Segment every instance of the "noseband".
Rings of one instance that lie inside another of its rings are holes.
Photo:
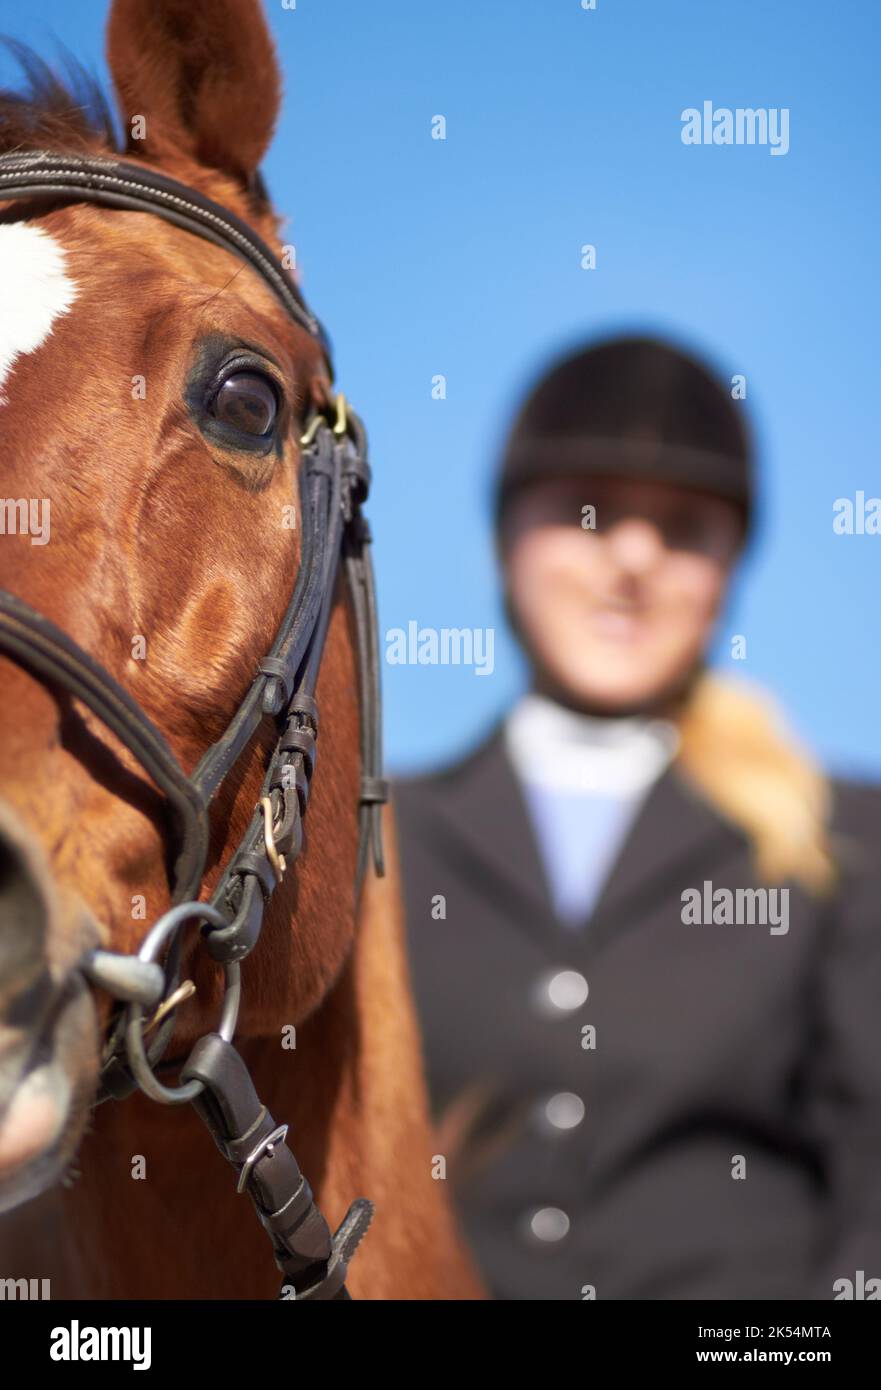
[[[238,1191],[249,1191],[285,1279],[280,1298],[346,1299],[346,1266],[370,1221],[373,1205],[360,1198],[332,1237],[284,1135],[259,1100],[244,1061],[232,1045],[240,1003],[240,966],[259,941],[266,905],[300,851],[319,728],[315,690],[340,567],[348,579],[355,619],[361,718],[360,838],[355,887],[356,901],[369,857],[382,875],[381,805],[388,797],[382,770],[378,637],[369,530],[361,509],[371,484],[365,433],[358,418],[339,396],[332,414],[312,413],[300,441],[301,562],[278,634],[225,732],[187,777],[165,738],[128,692],[70,637],[19,597],[0,589],[0,651],[42,681],[82,701],[128,749],[167,799],[174,829],[173,906],[150,928],[136,956],[93,950],[80,964],[81,973],[124,1005],[105,1047],[99,1100],[123,1097],[138,1088],[164,1104],[192,1102],[238,1176]],[[0,156],[0,202],[90,203],[152,213],[233,253],[256,269],[294,321],[319,341],[331,370],[327,338],[273,251],[244,221],[198,192],[150,169],[109,158],[30,153]],[[209,851],[209,807],[230,771],[240,762],[264,716],[274,716],[278,730],[254,815],[209,901],[198,901]],[[174,1029],[174,1010],[188,989],[180,984],[182,930],[197,921],[208,953],[225,969],[226,990],[219,1029],[197,1042],[172,1087],[155,1074]],[[148,1050],[144,1041],[145,1010],[156,1032]],[[20,218],[35,215],[27,205]]]

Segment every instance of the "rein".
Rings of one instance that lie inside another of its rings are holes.
[[[164,1105],[192,1103],[237,1175],[237,1190],[249,1193],[284,1278],[280,1299],[347,1299],[346,1268],[372,1217],[372,1203],[357,1198],[333,1236],[286,1140],[287,1125],[278,1125],[261,1103],[243,1059],[233,1046],[241,993],[241,965],[259,941],[267,904],[302,849],[303,822],[315,767],[319,720],[315,692],[338,572],[344,569],[354,610],[361,717],[360,835],[355,888],[356,902],[370,857],[383,874],[381,807],[389,794],[382,773],[380,671],[375,593],[368,526],[362,511],[371,480],[364,426],[339,395],[333,413],[312,412],[300,441],[301,563],[291,597],[274,641],[225,732],[187,777],[165,738],[129,693],[69,636],[20,598],[0,589],[0,651],[45,683],[81,700],[127,748],[167,799],[175,840],[172,905],[149,929],[136,955],[93,950],[79,962],[79,972],[123,1006],[104,1049],[98,1101],[123,1098],[138,1089]],[[328,339],[273,251],[241,218],[196,191],[152,170],[107,157],[78,157],[41,152],[0,156],[0,200],[87,203],[152,213],[231,252],[254,267],[294,320],[321,344],[332,377]],[[264,716],[275,717],[278,732],[253,817],[208,902],[199,900],[209,849],[209,807],[229,772],[239,763]],[[188,989],[180,984],[182,930],[196,921],[207,953],[225,970],[225,995],[218,1029],[197,1041],[172,1087],[155,1075],[174,1030],[175,1010]],[[145,1012],[158,1027],[149,1048],[144,1043]]]

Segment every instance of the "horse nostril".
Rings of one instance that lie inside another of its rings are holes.
[[[9,806],[0,801],[0,1020],[6,1029],[21,1029],[41,1013],[52,993],[53,988],[49,968],[48,939],[52,897],[51,885],[41,852]]]

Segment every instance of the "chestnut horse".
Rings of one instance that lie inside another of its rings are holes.
[[[297,494],[304,419],[331,407],[332,390],[320,342],[290,317],[252,265],[158,217],[61,198],[53,206],[0,203],[0,421],[5,519],[0,545],[0,583],[56,625],[136,699],[189,775],[230,722],[284,617],[300,558],[300,528],[285,523]],[[171,905],[168,833],[162,797],[131,752],[79,699],[4,657],[0,685],[0,1278],[50,1278],[52,1298],[269,1298],[281,1283],[266,1235],[191,1107],[158,1105],[141,1093],[95,1106],[101,1048],[111,1023],[112,1000],[101,990],[65,987],[91,948],[136,954],[147,927]],[[391,824],[386,823],[386,877],[368,873],[359,899],[354,891],[359,834],[359,688],[352,603],[338,579],[319,675],[320,761],[310,795],[304,851],[270,900],[261,939],[242,967],[243,995],[235,1042],[270,1113],[290,1126],[289,1141],[332,1229],[356,1196],[373,1200],[376,1215],[346,1281],[354,1298],[461,1298],[481,1295],[449,1210],[431,1132],[405,954]],[[258,0],[114,0],[109,21],[109,63],[126,143],[116,152],[110,129],[31,58],[32,92],[0,95],[0,150],[114,155],[183,183],[229,210],[279,253],[278,226],[257,171],[278,114],[280,78]],[[207,900],[252,818],[278,727],[267,717],[212,806],[210,855],[200,897]],[[170,1058],[180,1058],[217,1023],[222,974],[204,951],[188,950],[184,967],[196,990],[178,1005]],[[220,415],[216,381],[232,352],[245,362]],[[47,1020],[39,1000],[47,979],[55,1002]]]

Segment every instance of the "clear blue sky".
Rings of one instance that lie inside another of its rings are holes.
[[[724,622],[719,661],[725,665],[729,634],[746,634],[748,657],[736,670],[773,690],[802,734],[833,767],[881,774],[881,638],[878,615],[881,537],[832,534],[832,503],[840,495],[879,495],[878,276],[878,73],[881,6],[871,0],[835,5],[817,0],[741,0],[729,6],[700,0],[597,0],[596,12],[584,12],[578,0],[298,0],[295,12],[268,3],[288,88],[278,138],[265,168],[277,205],[290,213],[307,293],[335,339],[339,381],[369,423],[377,478],[372,503],[383,627],[497,627],[495,674],[483,680],[464,667],[385,667],[387,748],[393,767],[419,766],[467,746],[520,688],[523,670],[504,631],[494,574],[487,502],[491,472],[511,410],[534,372],[559,346],[608,330],[649,328],[704,349],[730,372],[744,372],[762,452],[765,525]],[[687,148],[680,141],[680,112],[708,100],[717,106],[789,107],[791,149],[783,158],[762,147]],[[25,9],[6,2],[0,28],[49,52],[54,36],[101,72],[103,2],[52,0]],[[587,241],[598,246],[598,270],[581,271],[578,250]],[[431,377],[448,377],[447,401],[431,400]],[[430,139],[431,117],[447,117],[447,141]]]

